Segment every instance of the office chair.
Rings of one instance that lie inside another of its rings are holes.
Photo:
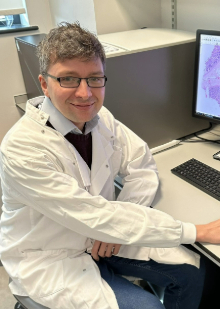
[[[17,302],[15,305],[14,309],[49,309],[49,308],[42,305],[34,301],[29,297],[24,296],[12,295],[16,298]]]
[[[27,296],[22,296],[13,294],[13,295],[17,301],[16,305],[15,303],[14,309],[49,309],[49,308],[42,305],[38,303],[37,303],[29,297]],[[12,280],[9,276],[9,284]]]

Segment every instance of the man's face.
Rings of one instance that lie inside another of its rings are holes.
[[[78,88],[65,88],[61,87],[58,81],[50,77],[47,78],[47,83],[44,77],[40,74],[39,79],[43,91],[46,96],[50,98],[53,104],[64,116],[70,120],[81,130],[83,129],[85,123],[92,119],[99,111],[103,104],[105,92],[105,87],[101,88],[90,88],[87,84],[86,80],[82,80]],[[58,62],[50,66],[47,73],[56,77],[64,77],[69,76],[85,78],[92,77],[104,77],[104,71],[102,63],[100,59],[96,59],[88,61],[83,61],[74,57],[74,59],[68,59],[63,62]]]

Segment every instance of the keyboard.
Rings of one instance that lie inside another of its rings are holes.
[[[191,159],[172,169],[170,171],[184,180],[191,184],[210,195],[218,200],[220,200],[220,171],[217,170],[195,159]]]

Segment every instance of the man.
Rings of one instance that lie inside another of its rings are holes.
[[[38,47],[41,74],[39,78],[45,97],[40,97],[30,100],[27,104],[26,113],[5,136],[1,146],[1,179],[3,194],[3,213],[1,219],[1,257],[3,265],[13,281],[10,285],[12,293],[27,296],[49,308],[105,309],[182,308],[193,309],[198,308],[202,292],[204,277],[204,269],[198,255],[180,246],[181,242],[191,244],[196,240],[220,243],[220,221],[196,228],[193,224],[176,221],[168,215],[150,208],[158,186],[158,178],[155,163],[145,142],[117,120],[112,115],[103,105],[106,81],[105,72],[105,57],[103,49],[96,37],[76,24],[65,23],[50,31]],[[165,287],[164,306],[156,297],[130,282],[122,276],[135,276]],[[123,179],[124,186],[116,201],[114,190],[114,178],[118,173]]]

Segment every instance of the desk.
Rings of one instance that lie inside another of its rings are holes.
[[[196,224],[202,224],[210,222],[220,218],[220,202],[202,191],[173,174],[172,174],[170,170],[180,164],[192,158],[194,158],[220,171],[220,161],[213,159],[213,154],[220,150],[220,144],[208,142],[201,142],[197,139],[198,142],[183,142],[176,146],[160,153],[154,154],[154,158],[158,168],[160,181],[160,185],[152,206],[157,209],[167,213],[176,219],[186,222],[190,222]],[[193,245],[198,250],[219,266],[220,266],[220,245],[213,245],[205,243],[199,243]]]

